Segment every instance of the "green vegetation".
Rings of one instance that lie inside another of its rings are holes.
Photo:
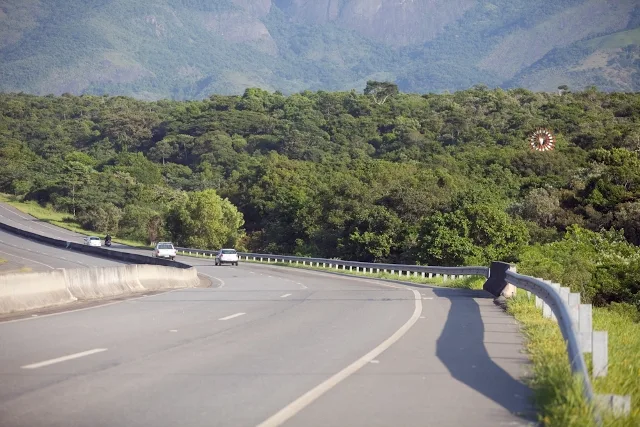
[[[368,95],[352,92],[304,92],[289,96],[248,88],[242,96],[212,96],[205,100],[144,102],[125,97],[0,95],[0,189],[18,206],[57,225],[143,242],[170,239],[180,246],[198,246],[208,250],[230,245],[256,252],[380,262],[446,265],[485,264],[498,260],[517,262],[520,272],[555,280],[576,290],[595,305],[594,326],[609,331],[612,347],[610,377],[595,382],[598,391],[634,395],[634,410],[640,407],[637,376],[638,318],[640,303],[640,94],[602,93],[593,88],[559,94],[534,93],[523,89],[493,90],[480,86],[446,95],[396,93],[392,85],[369,82]],[[565,355],[555,325],[547,325],[532,308],[515,302],[511,309],[527,326],[536,373],[534,380],[547,425],[579,425],[589,414],[568,374]],[[548,153],[530,150],[527,138],[537,127],[547,127],[556,135],[556,149]],[[376,89],[382,90],[389,95],[383,103]]]
[[[533,374],[530,381],[540,413],[540,418],[544,425],[570,427],[594,426],[591,409],[587,406],[582,398],[580,385],[571,375],[565,345],[558,327],[552,320],[544,319],[532,300],[528,300],[520,291],[515,299],[509,300],[508,309],[523,326],[523,331],[527,339],[527,349],[533,364]],[[594,328],[598,330],[607,330],[609,334],[609,370],[607,376],[593,381],[594,391],[598,393],[607,393],[632,396],[632,411],[629,417],[616,418],[608,414],[603,421],[605,426],[626,427],[637,426],[640,422],[640,361],[637,357],[640,346],[640,324],[634,322],[635,312],[601,308],[595,309],[593,314]]]
[[[538,244],[527,248],[521,253],[521,261],[518,266],[520,272],[537,277],[542,277],[570,287],[573,292],[580,292],[584,300],[600,307],[614,303],[621,307],[629,306],[632,311],[636,308],[640,308],[640,248],[627,242],[621,232],[607,231],[597,233],[571,226],[562,240],[542,245]]]
[[[44,220],[80,231],[107,233],[142,244],[170,238],[180,245],[214,249],[230,244],[253,251],[369,261],[454,265],[485,265],[494,260],[518,262],[522,271],[568,284],[599,307],[615,302],[638,306],[639,253],[634,245],[640,244],[640,171],[638,122],[640,118],[639,94],[605,94],[593,89],[559,95],[535,93],[521,89],[492,91],[483,86],[445,95],[398,94],[393,84],[368,81],[365,96],[353,92],[305,92],[289,96],[248,88],[242,96],[213,96],[207,100],[143,102],[124,97],[0,95],[0,190],[29,203],[25,207]],[[539,126],[548,126],[557,136],[557,150],[545,153],[531,151],[526,138]]]
[[[632,0],[622,0],[598,4],[598,14],[593,13],[593,2],[586,0],[531,1],[521,0],[462,1],[442,2],[438,6],[387,1],[383,10],[364,10],[372,5],[352,0],[315,2],[313,8],[298,0],[249,2],[210,0],[206,2],[155,0],[153,4],[140,0],[83,1],[75,0],[4,0],[0,22],[0,91],[41,94],[113,94],[135,96],[141,99],[200,99],[212,93],[239,94],[249,86],[290,93],[305,90],[346,90],[363,87],[368,80],[392,80],[404,91],[432,92],[465,89],[478,82],[507,88],[524,81],[525,87],[553,91],[561,83],[580,90],[592,84],[610,90],[637,91],[640,87],[640,74],[637,64],[622,57],[584,73],[574,69],[592,53],[606,53],[609,48],[629,41],[637,48],[638,13]],[[381,18],[395,8],[402,9],[393,20]],[[327,10],[336,10],[335,20],[328,19]],[[565,81],[553,82],[554,73]],[[600,44],[594,37],[610,38]],[[424,16],[418,24],[413,16]],[[586,50],[584,43],[596,43]],[[620,26],[629,21],[628,29]]]
[[[45,222],[80,234],[92,235],[95,230],[84,229],[69,213],[63,212],[59,212],[53,209],[51,205],[43,206],[34,201],[21,201],[18,197],[6,194],[0,193],[0,202],[6,203],[25,213]],[[143,248],[150,248],[147,244],[143,242],[129,239],[119,238],[114,238],[113,241],[119,243],[134,247]]]

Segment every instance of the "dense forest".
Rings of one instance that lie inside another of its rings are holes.
[[[231,243],[253,251],[379,261],[443,265],[486,264],[495,259],[519,263],[519,270],[557,280],[580,290],[598,304],[621,302],[640,305],[640,94],[602,93],[593,88],[581,92],[535,93],[523,89],[493,90],[479,86],[448,95],[393,93],[387,98],[349,92],[304,92],[288,96],[250,88],[241,96],[214,96],[200,101],[139,101],[128,97],[0,95],[0,191],[62,210],[90,229],[137,240],[174,239],[178,244],[212,248]],[[545,153],[531,150],[527,137],[540,126],[550,129],[556,136],[556,149]]]

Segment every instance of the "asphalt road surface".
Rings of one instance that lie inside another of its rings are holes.
[[[71,312],[0,322],[0,427],[29,426],[156,426],[472,426],[529,425],[534,416],[528,388],[520,381],[529,364],[522,352],[522,338],[513,319],[501,311],[486,292],[400,285],[318,272],[243,263],[238,266],[214,267],[210,261],[181,257],[212,278],[213,287],[174,291]],[[0,250],[9,252],[30,248],[29,259],[51,264],[51,247],[0,234]],[[13,220],[44,234],[62,238],[66,232],[22,216]],[[110,261],[61,250],[70,261],[96,265]],[[6,216],[17,215],[2,209],[0,220],[8,222]]]

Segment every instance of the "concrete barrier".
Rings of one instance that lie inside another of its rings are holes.
[[[143,292],[144,290],[138,279],[136,264],[119,267],[114,267],[75,269],[64,270],[66,283],[72,295],[81,300],[88,300],[120,295],[124,295],[137,292]],[[156,280],[163,280],[162,276],[156,276]]]
[[[83,301],[167,289],[194,287],[199,286],[200,280],[195,268],[181,269],[152,265],[128,265],[115,267],[98,267],[79,269],[60,269],[49,272],[35,273],[20,273],[0,275],[0,314],[4,314],[60,305],[79,300]]]
[[[61,270],[56,270],[51,272],[21,273],[16,273],[0,275],[0,314],[48,307],[60,305],[76,301],[76,299],[68,288],[65,278],[65,272]]]
[[[176,269],[162,266],[146,265],[137,265],[137,275],[139,282],[144,289],[152,291],[155,290],[171,288],[171,289],[189,287],[195,287],[199,286],[200,282],[196,268],[182,269]],[[158,277],[163,277],[162,281],[158,281]]]

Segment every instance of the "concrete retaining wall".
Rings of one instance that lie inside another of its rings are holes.
[[[129,265],[120,267],[99,267],[80,269],[60,269],[49,272],[35,273],[21,273],[0,275],[0,314],[4,314],[60,305],[79,300],[89,300],[166,289],[194,287],[198,286],[200,281],[195,268],[181,269],[152,265]]]

